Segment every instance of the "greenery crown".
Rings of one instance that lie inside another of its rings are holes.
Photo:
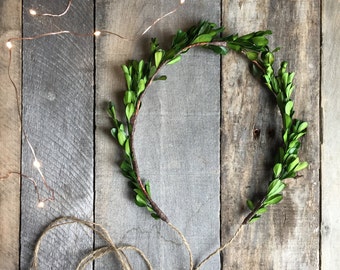
[[[283,197],[282,192],[286,186],[284,179],[297,177],[297,172],[307,167],[309,163],[300,161],[298,154],[301,144],[301,139],[306,133],[308,124],[304,121],[293,118],[294,112],[294,103],[291,96],[295,87],[293,81],[295,73],[287,71],[287,62],[282,62],[278,71],[274,73],[274,52],[280,48],[270,51],[267,36],[271,34],[270,30],[254,32],[241,36],[235,34],[221,37],[224,27],[218,27],[212,22],[202,21],[185,32],[179,30],[173,39],[170,49],[166,50],[159,47],[159,43],[155,38],[151,40],[151,55],[148,62],[142,60],[138,61],[134,60],[127,65],[122,66],[125,77],[127,90],[124,95],[124,99],[126,122],[118,121],[114,104],[110,103],[108,112],[113,120],[112,136],[117,139],[124,152],[124,159],[120,166],[123,175],[129,179],[130,186],[135,194],[135,202],[138,206],[146,208],[154,218],[169,222],[168,218],[165,214],[152,199],[149,181],[143,181],[140,175],[134,148],[134,137],[136,122],[141,106],[142,99],[151,83],[157,80],[166,80],[166,76],[158,74],[162,67],[176,63],[181,60],[182,55],[192,48],[199,47],[211,50],[215,53],[225,55],[231,50],[244,55],[249,59],[251,66],[251,71],[254,76],[264,83],[274,96],[282,117],[283,126],[282,133],[282,143],[275,158],[272,177],[268,184],[266,193],[261,200],[254,202],[247,199],[247,205],[250,212],[245,218],[242,224],[250,223],[259,219],[267,210],[268,206],[279,203]]]

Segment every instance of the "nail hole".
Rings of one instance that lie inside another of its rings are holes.
[[[260,131],[261,133],[260,129],[255,128],[253,131],[253,137],[254,139],[258,139],[260,136]]]

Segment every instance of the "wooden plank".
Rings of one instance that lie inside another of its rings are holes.
[[[142,175],[151,182],[151,187],[155,200],[187,238],[192,248],[196,262],[219,246],[219,231],[220,225],[219,214],[219,112],[220,80],[219,57],[203,50],[195,50],[185,55],[180,63],[162,70],[168,77],[167,82],[156,82],[150,89],[145,98],[136,133],[137,144],[136,149]],[[136,245],[146,253],[155,269],[188,269],[188,256],[178,236],[165,223],[153,220],[145,210],[135,206],[126,179],[122,177],[118,165],[122,158],[122,154],[109,134],[111,124],[105,111],[108,101],[113,100],[116,104],[120,102],[124,88],[123,75],[119,67],[129,59],[138,59],[148,52],[149,37],[157,36],[162,44],[169,45],[171,36],[179,28],[186,28],[202,19],[208,19],[219,23],[220,7],[218,2],[202,0],[188,3],[175,14],[163,20],[139,41],[127,42],[109,36],[98,41],[96,56],[97,113],[96,148],[96,222],[104,225],[109,231],[116,243]],[[156,19],[176,6],[177,1],[103,1],[97,1],[96,27],[100,29],[109,29],[122,35],[134,38]],[[97,269],[110,269],[116,264],[109,257],[96,262]],[[208,269],[220,269],[220,260],[217,255],[209,264]],[[135,269],[144,269],[142,262],[137,259],[132,259]]]
[[[5,176],[10,172],[20,172],[20,160],[21,138],[16,96],[15,90],[11,84],[7,74],[9,57],[8,50],[5,44],[9,38],[14,37],[21,36],[21,1],[6,0],[1,2],[0,7],[0,44],[0,126],[0,177]],[[0,269],[19,269],[19,235],[20,213],[20,177],[14,174],[9,178],[0,180]],[[20,82],[21,70],[20,43],[16,43],[12,51],[11,75],[16,82],[19,91],[21,87]]]
[[[94,127],[93,116],[94,102],[93,79],[94,62],[93,55],[93,37],[80,38],[69,35],[59,35],[23,42],[23,127],[26,132],[39,160],[42,164],[42,170],[48,182],[55,191],[55,201],[46,203],[45,208],[37,208],[37,199],[32,185],[27,182],[22,182],[21,209],[21,269],[28,269],[32,258],[32,251],[38,236],[51,221],[60,216],[75,216],[86,219],[91,221],[93,214],[93,185]],[[33,7],[42,12],[58,13],[63,11],[68,1],[39,1],[28,0],[23,2],[23,36],[32,36],[53,31],[68,30],[80,33],[91,33],[93,29],[93,0],[74,1],[67,15],[59,18],[43,17],[33,17],[29,15],[28,10]],[[48,234],[42,244],[40,255],[39,269],[74,269],[81,256],[91,250],[93,245],[92,232],[85,231],[74,224],[57,229],[54,233]],[[41,184],[41,180],[36,170],[32,166],[33,158],[27,143],[23,138],[22,167],[23,173],[35,177],[39,183],[39,190],[45,198],[49,195]]]
[[[321,162],[322,166],[322,224],[321,231],[322,235],[321,264],[321,269],[340,269],[340,259],[338,255],[340,248],[340,231],[339,227],[340,217],[339,207],[340,201],[339,197],[340,187],[338,179],[340,172],[338,158],[340,151],[340,147],[337,140],[339,132],[338,131],[340,110],[338,104],[340,97],[338,87],[340,80],[337,65],[340,59],[338,51],[340,47],[340,35],[337,26],[340,22],[340,1],[323,1],[322,16],[322,68],[321,87],[323,115],[322,124],[323,131],[322,146],[322,158]]]
[[[309,121],[308,136],[303,140],[302,159],[310,163],[309,169],[302,172],[304,177],[287,181],[288,186],[284,194],[284,201],[278,205],[270,208],[269,212],[264,215],[261,220],[244,228],[236,240],[223,254],[223,269],[298,269],[319,269],[319,150],[319,68],[320,58],[319,54],[320,28],[319,14],[320,10],[319,1],[242,1],[224,0],[223,5],[223,22],[229,33],[238,32],[242,34],[255,30],[271,29],[273,33],[271,44],[273,48],[280,45],[281,49],[276,55],[279,60],[289,60],[289,69],[297,72],[295,83],[297,87],[295,97],[296,117]],[[222,131],[221,167],[222,171],[222,242],[227,241],[235,231],[247,212],[245,204],[246,199],[264,191],[267,179],[271,178],[272,153],[278,145],[281,132],[277,110],[271,96],[249,75],[247,64],[237,55],[233,54],[223,59]],[[261,131],[258,139],[254,139],[253,133],[256,128]]]

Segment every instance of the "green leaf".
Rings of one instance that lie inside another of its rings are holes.
[[[157,38],[152,38],[151,41],[151,53],[153,53],[159,49],[159,44]]]
[[[211,50],[215,52],[216,54],[225,55],[229,52],[228,51],[227,47],[221,46],[206,46],[208,47],[204,47]]]
[[[275,59],[273,54],[270,52],[266,52],[264,55],[263,59],[264,63],[271,66],[272,65],[273,65]]]
[[[297,132],[300,133],[306,129],[307,129],[308,125],[308,123],[306,122],[302,122],[299,126]]]
[[[181,55],[179,55],[173,59],[166,64],[171,65],[176,63],[180,61],[181,59]]]
[[[111,130],[111,134],[115,139],[119,139],[117,137],[118,132],[117,128],[112,128]]]
[[[142,80],[139,80],[138,85],[138,89],[137,94],[138,98],[140,95],[145,89],[146,80],[144,79],[140,79]]]
[[[284,125],[287,130],[288,132],[288,130],[291,126],[292,124],[292,120],[291,116],[290,116],[286,114],[284,116]]]
[[[143,59],[142,61],[141,59],[138,65],[138,73],[141,74],[143,73],[144,63]]]
[[[251,218],[249,222],[250,224],[255,222],[256,220],[260,219],[261,216],[257,215],[255,215],[255,216]]]
[[[251,211],[254,210],[254,205],[252,201],[251,200],[247,200],[246,202],[248,207]]]
[[[255,212],[257,215],[260,215],[266,212],[267,212],[267,208],[266,207],[262,207]]]
[[[288,148],[300,148],[301,144],[298,140],[294,140],[290,142],[288,146]]]
[[[212,39],[212,35],[210,34],[203,34],[201,35],[196,38],[195,38],[193,42],[190,43],[192,44],[201,43],[210,42]]]
[[[161,218],[155,213],[151,213],[151,216],[155,219],[157,220]]]
[[[290,163],[289,164],[287,168],[287,172],[289,172],[293,171],[295,167],[299,164],[299,157],[297,157]]]
[[[126,138],[126,134],[125,131],[123,131],[119,129],[118,132],[117,136],[119,144],[122,146],[123,146],[125,142],[127,137]]]
[[[147,181],[145,185],[145,188],[149,196],[151,197],[151,190],[149,181]]]
[[[273,196],[266,199],[264,203],[266,205],[271,205],[279,203],[283,198],[284,197],[280,194],[277,194]]]
[[[253,32],[248,34],[247,34],[240,37],[239,38],[239,39],[244,40],[248,40],[252,38],[253,36],[254,38],[255,33]]]
[[[302,170],[308,167],[308,162],[301,162],[294,168],[294,172],[297,172]]]
[[[145,199],[143,198],[138,194],[137,194],[135,198],[135,202],[139,207],[143,207],[147,206],[147,203]]]
[[[279,179],[276,179],[272,181],[268,187],[268,191],[267,196],[269,198],[273,196],[274,195],[278,194],[285,188],[285,184]]]
[[[237,44],[233,43],[228,43],[227,45],[229,49],[239,52],[241,50],[241,46]]]
[[[285,145],[287,145],[288,141],[288,137],[289,131],[288,129],[284,132],[283,136],[283,140]]]
[[[130,139],[127,139],[125,142],[125,146],[124,144],[125,148],[125,151],[126,155],[130,157],[131,153],[130,148]]]
[[[290,98],[291,95],[294,90],[295,86],[291,84],[288,84],[288,85],[285,90],[285,91],[287,98]]]
[[[128,161],[124,160],[121,164],[120,167],[122,171],[127,172],[131,171],[132,169],[131,165]]]
[[[300,138],[306,134],[306,132],[302,132],[298,134],[297,134],[294,139],[296,140]]]
[[[125,91],[124,98],[124,105],[126,105],[130,103],[134,103],[136,100],[136,96],[135,92],[131,91]]]
[[[135,111],[135,106],[131,103],[129,103],[126,107],[125,113],[128,120],[129,122],[131,118]]]
[[[109,106],[108,111],[107,111],[110,117],[114,120],[116,120],[116,113],[114,104],[111,102],[110,101]]]
[[[154,209],[149,206],[146,206],[147,210],[151,213],[155,213]]]
[[[137,194],[135,195],[139,195],[144,201],[147,201],[147,199],[145,195],[142,190],[138,189],[140,188],[136,188],[132,190]]]
[[[282,171],[282,165],[281,163],[277,163],[273,168],[273,171],[275,178],[279,178],[278,177]]]
[[[150,69],[148,77],[150,79],[153,77],[157,70],[158,69],[154,66],[151,66]]]
[[[162,50],[158,50],[156,53],[155,51],[154,58],[156,68],[158,68],[159,64],[161,63],[164,53],[164,51]]]
[[[291,100],[287,102],[285,108],[285,113],[290,116],[292,115],[293,104],[293,100],[292,102]]]
[[[263,73],[261,69],[259,69],[257,65],[253,63],[251,63],[250,67],[250,71],[255,78],[258,78],[263,75]]]
[[[271,52],[274,53],[280,50],[282,48],[279,47],[277,47]]]
[[[130,71],[126,65],[122,65],[122,67],[124,74],[127,86],[127,89],[130,90],[131,88],[132,80],[131,76]]]
[[[248,51],[247,53],[246,51],[247,58],[252,61],[257,59],[258,57],[258,53],[256,52]]]
[[[122,65],[122,69],[125,74],[130,74],[129,71],[128,67],[126,65]]]
[[[260,47],[266,46],[268,43],[267,37],[266,39],[264,36],[257,36],[259,37],[255,37],[251,39],[254,44]]]
[[[163,81],[167,79],[167,76],[163,75],[160,76],[154,79],[154,81],[160,80],[164,80]]]

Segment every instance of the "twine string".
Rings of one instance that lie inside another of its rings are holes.
[[[39,250],[40,250],[42,241],[48,233],[55,229],[55,228],[69,224],[77,223],[90,229],[106,242],[106,245],[95,249],[82,258],[78,264],[75,270],[84,270],[87,265],[100,258],[111,253],[115,256],[123,270],[133,270],[129,259],[123,251],[131,250],[135,252],[143,261],[147,267],[148,270],[153,270],[153,268],[150,261],[143,251],[135,246],[132,245],[118,246],[114,243],[107,230],[99,224],[72,217],[61,217],[50,223],[44,230],[37,241],[34,251],[31,269],[38,270],[39,256]],[[193,255],[189,244],[182,232],[177,227],[170,223],[167,223],[180,237],[189,255],[190,263],[190,270],[198,270],[205,264],[210,261],[212,257],[226,249],[236,238],[242,230],[244,224],[240,224],[233,236],[223,245],[218,248],[210,254],[200,263],[195,268],[194,265]]]
[[[210,254],[200,263],[198,265],[195,269],[196,270],[198,270],[205,264],[214,256],[220,253],[228,247],[237,237],[241,231],[241,230],[244,226],[243,227],[244,223],[240,224],[238,228],[234,234],[230,239],[229,241],[228,241],[223,245],[218,248]]]
[[[45,229],[40,236],[36,244],[34,251],[32,265],[32,270],[38,270],[39,256],[39,252],[41,245],[42,241],[47,234],[56,228],[62,226],[69,224],[76,223],[87,227],[96,233],[99,237],[105,241],[107,245],[96,249],[84,257],[78,264],[76,268],[78,270],[82,270],[87,265],[93,261],[105,255],[112,253],[114,254],[121,266],[123,270],[132,270],[129,260],[122,250],[127,250],[129,249],[135,251],[142,259],[148,268],[149,270],[153,270],[151,264],[149,260],[146,256],[141,250],[134,246],[129,246],[117,247],[112,240],[107,230],[100,225],[95,223],[86,221],[78,218],[72,217],[61,217],[50,223]]]

